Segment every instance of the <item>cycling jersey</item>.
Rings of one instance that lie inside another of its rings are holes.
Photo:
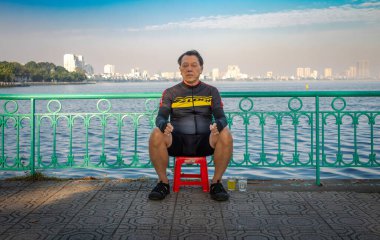
[[[207,134],[211,133],[209,127],[213,120],[213,116],[219,132],[228,124],[223,109],[223,104],[218,90],[214,87],[200,81],[196,86],[190,86],[182,82],[165,90],[162,95],[159,111],[156,120],[156,125],[163,133],[170,118],[170,122],[174,128],[173,133],[184,134],[193,134],[198,135]]]

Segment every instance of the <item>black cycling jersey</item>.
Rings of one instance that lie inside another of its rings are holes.
[[[223,109],[223,105],[218,89],[212,86],[201,82],[194,86],[190,86],[182,82],[165,90],[162,95],[159,111],[156,120],[156,126],[159,127],[162,132],[164,132],[170,116],[170,122],[174,128],[173,133],[186,134],[209,134],[210,130],[209,127],[212,122],[214,117],[215,122],[219,131],[220,131],[228,124]]]

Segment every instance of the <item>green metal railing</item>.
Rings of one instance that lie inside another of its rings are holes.
[[[320,167],[379,167],[380,163],[376,156],[380,149],[380,128],[376,121],[380,114],[380,105],[375,101],[380,95],[380,91],[357,91],[343,92],[323,91],[315,92],[311,91],[301,92],[222,92],[228,124],[234,136],[234,151],[229,167],[310,167],[316,169],[316,183],[320,185]],[[38,169],[61,168],[149,168],[153,167],[149,159],[147,147],[149,135],[154,126],[160,93],[129,93],[121,94],[52,95],[48,94],[24,95],[0,94],[0,103],[3,107],[0,113],[1,145],[0,170],[29,170],[33,173]],[[211,157],[209,165],[213,164]]]

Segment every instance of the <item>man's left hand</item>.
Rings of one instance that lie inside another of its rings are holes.
[[[210,125],[210,130],[212,135],[218,135],[219,133],[219,131],[218,131],[216,123],[212,123],[214,124]]]

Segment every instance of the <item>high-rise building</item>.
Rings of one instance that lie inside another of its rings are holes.
[[[72,72],[76,70],[76,68],[84,69],[85,63],[84,64],[84,59],[82,55],[68,54],[64,54],[64,68],[70,72]]]
[[[228,68],[226,73],[223,77],[223,79],[239,79],[240,77],[240,68],[236,65],[228,65]]]
[[[305,69],[304,67],[304,77],[306,78],[310,78],[311,76],[311,72],[312,74],[311,69],[310,67],[306,67]]]
[[[94,74],[94,71],[92,65],[88,64],[86,64],[83,69],[87,74],[92,75]]]
[[[149,79],[149,74],[147,70],[144,70],[142,73],[142,78],[145,80]]]
[[[107,64],[104,66],[104,74],[110,75],[114,75],[115,73],[115,65]]]
[[[316,79],[318,78],[318,71],[317,70],[313,70],[310,75],[311,78]]]
[[[177,71],[176,73],[175,71],[175,79],[182,79],[182,77],[181,72]]]
[[[296,76],[298,79],[303,78],[305,77],[304,70],[304,68],[300,67],[299,66],[296,70]]]
[[[366,60],[361,60],[356,63],[357,77],[362,79],[365,78],[369,78],[370,76],[369,66],[369,62]]]
[[[165,79],[171,80],[175,78],[175,72],[161,72],[161,76],[164,80]]]
[[[139,69],[140,68],[132,68],[130,72],[130,76],[133,78],[139,79],[141,76],[142,75]]]
[[[273,72],[272,71],[268,71],[266,74],[266,78],[271,79],[273,78]]]
[[[329,79],[333,78],[332,77],[332,69],[330,68],[325,68],[324,71],[324,78]]]
[[[347,78],[351,78],[350,79],[358,77],[357,76],[357,68],[354,66],[350,66],[348,70],[347,69],[346,74]]]
[[[219,73],[219,69],[217,68],[213,68],[211,73],[211,77],[213,81],[215,81],[220,78]]]

